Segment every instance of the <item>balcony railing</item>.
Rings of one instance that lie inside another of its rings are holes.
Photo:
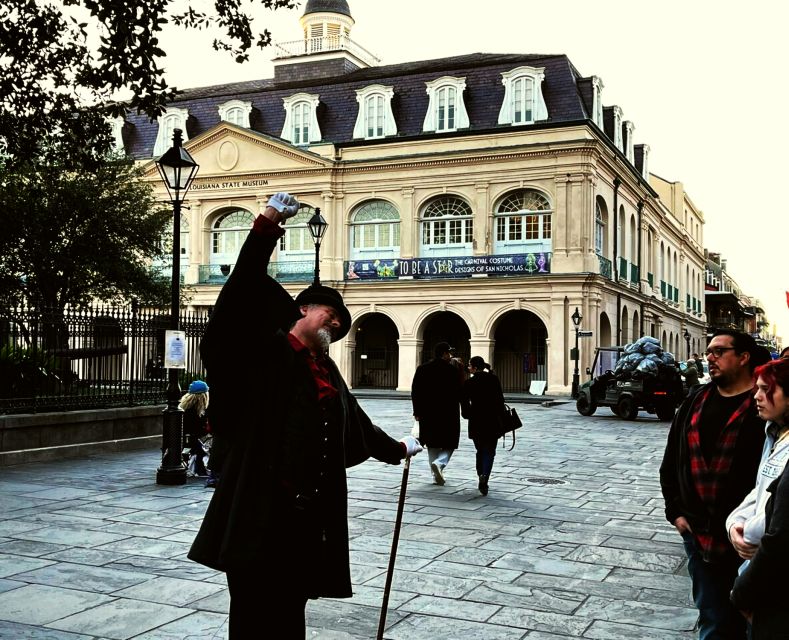
[[[619,279],[627,279],[627,260],[623,257],[619,257],[618,262],[619,265],[618,270],[618,275]]]
[[[630,282],[637,285],[639,282],[640,271],[638,266],[632,263],[630,266]]]
[[[654,274],[648,272],[647,275],[647,280],[649,284],[650,289],[654,288]]]
[[[312,280],[314,276],[314,261],[279,261],[269,263],[267,274],[281,282],[304,282]],[[199,266],[198,284],[212,284],[221,285],[225,283],[235,264],[211,264]]]
[[[612,279],[612,261],[598,254],[600,274],[608,279]]]
[[[335,51],[347,51],[369,66],[376,66],[380,64],[380,59],[360,45],[345,35],[330,35],[326,36],[308,38],[300,40],[275,43],[275,59],[280,59],[312,54]]]

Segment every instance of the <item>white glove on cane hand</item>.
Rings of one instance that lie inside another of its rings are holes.
[[[289,194],[284,192],[279,192],[272,196],[268,201],[267,205],[272,207],[278,211],[282,216],[284,220],[297,214],[299,209],[299,203],[297,199]]]
[[[406,448],[406,457],[411,457],[423,450],[423,448],[417,439],[410,435],[402,438],[400,442],[404,444]]]

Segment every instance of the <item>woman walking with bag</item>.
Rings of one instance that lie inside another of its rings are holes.
[[[475,356],[470,359],[469,366],[471,377],[464,383],[462,397],[462,416],[468,420],[468,434],[474,443],[476,451],[476,469],[479,479],[478,489],[482,495],[487,495],[489,479],[492,469],[496,451],[496,447],[501,427],[500,421],[504,410],[504,399],[501,385],[497,377],[490,370],[490,366],[481,356]]]

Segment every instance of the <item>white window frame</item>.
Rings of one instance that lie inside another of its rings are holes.
[[[604,257],[605,223],[599,201],[595,201],[595,232],[594,236],[595,252],[598,255]]]
[[[307,223],[315,212],[315,208],[310,205],[302,203],[297,214],[286,221],[283,226],[285,232],[278,241],[277,262],[306,262],[314,258],[315,246]],[[298,246],[292,249],[295,240]],[[290,243],[291,248],[287,247]]]
[[[358,206],[351,217],[350,232],[350,260],[362,260],[370,258],[397,258],[400,254],[400,215],[396,206],[386,200],[376,199],[363,202]],[[387,208],[396,217],[385,217],[371,218],[364,220],[358,220],[359,215],[372,206]],[[388,227],[387,231],[390,242],[386,244],[381,244],[381,237],[384,227]],[[371,234],[373,238],[372,246],[364,246],[364,241]],[[363,234],[360,242],[356,241],[361,238],[356,234]]]
[[[602,92],[604,85],[602,79],[597,76],[592,76],[593,98],[593,120],[602,132],[604,129],[604,121],[602,96]]]
[[[246,209],[238,207],[220,212],[211,227],[210,244],[210,264],[226,264],[235,265],[242,245],[252,226],[255,217],[253,213]],[[249,214],[244,224],[231,227],[224,227],[218,226],[225,219],[234,214]],[[233,246],[228,252],[228,240],[231,236]]]
[[[473,210],[468,202],[464,198],[454,195],[448,194],[432,198],[427,202],[420,217],[420,257],[437,257],[470,255],[473,250]],[[462,208],[467,209],[468,213],[458,214],[448,214],[426,217],[426,212],[433,204],[442,200],[447,201],[451,199],[462,203]],[[449,242],[450,236],[453,232],[453,226],[459,227],[462,238],[462,242]],[[445,238],[447,242],[435,242],[441,238]],[[426,233],[429,237],[428,242],[424,242]]]
[[[125,120],[123,116],[119,116],[107,119],[111,129],[111,135],[113,142],[113,150],[121,154],[125,154],[125,147],[122,132],[125,124]]]
[[[219,117],[222,121],[226,121],[241,127],[250,128],[250,116],[252,109],[252,103],[247,101],[235,100],[231,100],[218,106]]]
[[[614,134],[613,142],[617,149],[624,151],[623,145],[622,124],[623,113],[621,108],[617,106],[613,106],[613,136]]]
[[[153,156],[159,156],[163,154],[172,146],[174,129],[178,128],[182,130],[182,141],[185,142],[189,139],[186,126],[189,116],[188,109],[182,108],[169,107],[158,117],[158,132],[153,151]]]
[[[502,74],[502,83],[505,88],[504,96],[498,119],[498,124],[509,124],[516,125],[529,124],[548,119],[548,112],[542,91],[542,83],[545,77],[544,68],[538,68],[527,66],[522,66]],[[527,98],[525,89],[528,82],[531,86],[531,95]],[[521,107],[521,118],[516,120],[517,106]],[[519,84],[524,85],[519,96],[518,89]],[[525,117],[526,112],[531,114],[530,118]],[[520,101],[520,105],[515,104]]]
[[[642,177],[648,180],[649,176],[648,159],[650,148],[647,144],[642,144]]]
[[[429,97],[429,103],[423,126],[423,132],[449,132],[469,127],[469,120],[464,101],[463,94],[466,87],[466,79],[459,77],[444,76],[435,80],[426,83],[426,92]],[[448,95],[450,90],[454,92],[454,111],[452,119],[452,126],[449,126],[449,118],[445,116],[443,120],[443,126],[439,128],[440,119],[439,114],[442,98]]]
[[[317,108],[320,102],[318,94],[298,93],[283,100],[286,116],[281,137],[295,145],[303,146],[321,140],[321,133],[317,118]],[[298,129],[303,133],[305,121],[307,128],[307,135],[305,136],[301,132],[297,137],[296,126],[301,125]]]
[[[353,136],[357,139],[373,139],[396,135],[397,131],[396,123],[393,114],[391,103],[393,96],[393,87],[375,84],[356,91],[356,98],[359,106]],[[370,124],[369,103],[373,100],[381,100],[380,114],[376,105],[375,120],[382,120],[381,127],[373,126],[374,130],[373,136],[369,134]]]
[[[628,120],[624,122],[624,126],[626,134],[625,151],[626,158],[635,166],[634,143],[634,136],[635,126],[633,122]]]
[[[493,233],[494,241],[494,254],[535,253],[547,253],[552,251],[552,244],[553,206],[548,195],[536,189],[526,188],[507,193],[499,202],[494,213]],[[528,194],[533,194],[539,199],[543,199],[548,208],[525,208],[503,211],[502,206],[510,199],[518,196],[523,197]],[[528,238],[528,224],[536,222],[537,228],[536,237]]]

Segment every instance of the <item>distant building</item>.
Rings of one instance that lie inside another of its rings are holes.
[[[581,341],[581,369],[591,365],[595,346],[630,342],[645,334],[655,335],[671,351],[684,352],[686,330],[693,351],[705,345],[703,279],[703,218],[674,184],[648,175],[648,145],[635,143],[635,127],[618,106],[604,106],[601,78],[582,75],[564,55],[476,54],[384,66],[350,36],[354,23],[347,1],[309,1],[301,19],[304,38],[276,45],[275,78],[187,90],[155,124],[130,113],[118,128],[126,152],[145,162],[168,148],[174,127],[186,131],[188,149],[201,166],[182,220],[182,260],[186,282],[194,286],[193,307],[212,306],[253,220],[273,193],[286,190],[299,196],[304,211],[289,222],[270,269],[294,294],[311,280],[314,249],[305,222],[318,206],[331,225],[321,250],[321,277],[342,292],[353,316],[353,329],[331,352],[352,386],[409,389],[414,370],[441,339],[450,341],[464,358],[478,354],[493,364],[508,391],[527,391],[532,380],[546,380],[548,394],[569,393],[573,367],[569,354],[575,338],[571,315],[579,308],[582,329],[594,333]],[[257,310],[252,300],[247,328],[253,336]],[[147,175],[158,179],[152,163]]]

